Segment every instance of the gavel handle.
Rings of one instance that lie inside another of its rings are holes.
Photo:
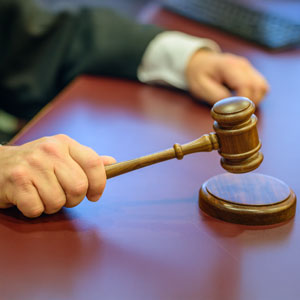
[[[144,156],[134,159],[122,162],[105,166],[106,174],[107,178],[111,178],[119,175],[157,163],[175,158],[182,159],[185,155],[198,152],[208,152],[214,150],[218,150],[219,148],[218,138],[215,132],[214,133],[206,134],[195,140],[184,145],[174,144],[173,148],[170,148],[159,152]]]

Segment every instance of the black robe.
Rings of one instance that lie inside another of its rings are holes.
[[[80,74],[91,74],[123,77],[136,79],[137,69],[147,45],[162,30],[154,26],[138,24],[127,18],[120,16],[107,8],[80,8],[75,10],[61,11],[56,13],[43,9],[30,0],[0,0],[0,108],[20,118],[29,120],[64,87],[73,79]]]

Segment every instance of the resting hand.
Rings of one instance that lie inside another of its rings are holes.
[[[232,96],[232,91],[238,96],[243,96],[249,98],[256,104],[257,104],[263,99],[269,88],[267,83],[263,76],[252,66],[246,58],[226,53],[218,53],[202,49],[196,52],[190,60],[186,69],[186,75],[190,92],[196,97],[204,100],[210,104],[212,104],[221,99]]]
[[[57,135],[50,137],[45,137],[25,144],[20,146],[4,146],[0,147],[0,208],[6,208],[15,205],[27,217],[36,217],[43,213],[52,214],[58,211],[64,206],[69,207],[73,207],[77,205],[83,200],[85,196],[91,201],[97,201],[102,194],[106,183],[106,177],[104,165],[114,163],[114,158],[105,156],[99,156],[96,152],[89,148],[80,144],[74,140],[65,135]]]

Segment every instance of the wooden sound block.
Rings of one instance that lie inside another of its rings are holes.
[[[293,191],[283,182],[273,177],[257,173],[235,174],[226,173],[213,177],[204,183],[201,188],[199,194],[199,206],[204,212],[213,217],[229,222],[247,225],[268,225],[283,222],[289,220],[295,215],[296,205],[296,197]]]

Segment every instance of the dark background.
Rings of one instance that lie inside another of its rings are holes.
[[[103,6],[113,8],[124,14],[130,15],[131,16],[135,16],[145,5],[149,3],[154,1],[146,0],[62,0],[37,0],[35,1],[52,9],[59,9],[76,7],[81,5],[90,6]]]

